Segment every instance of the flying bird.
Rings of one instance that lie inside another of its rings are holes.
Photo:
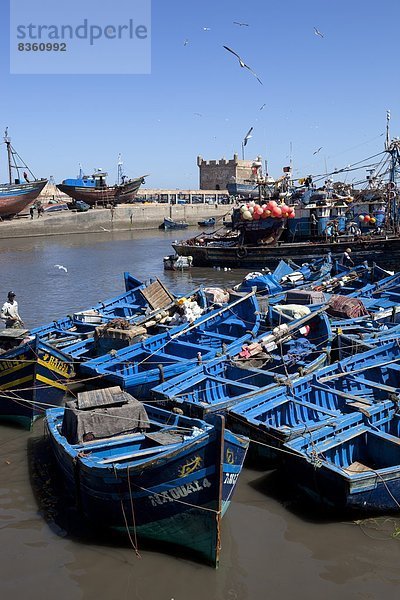
[[[255,72],[245,63],[237,53],[228,47],[227,46],[223,46],[224,48],[225,49],[230,52],[238,58],[239,63],[242,68],[246,68],[250,71],[252,75],[256,77],[256,78],[262,86],[263,84],[263,83]]]
[[[194,115],[200,117],[202,117],[202,114],[197,112],[195,112]]]
[[[55,264],[54,267],[58,268],[60,270],[65,270],[63,271],[68,272],[67,268],[65,266],[57,264]]]
[[[183,45],[185,46],[189,44],[189,40],[187,39],[186,38]]]
[[[247,142],[252,136],[253,127],[251,127],[247,133],[243,141],[243,146],[246,146],[247,144]]]
[[[263,109],[266,105],[266,103],[264,103],[260,108],[259,110],[262,111],[260,110],[264,110]]]
[[[233,23],[239,26],[249,26],[249,24],[247,23],[238,22],[234,21]]]
[[[314,26],[314,31],[315,35],[320,36],[322,38],[325,36],[315,27]]]
[[[318,148],[315,152],[314,150],[313,154],[314,155],[318,154],[323,147]]]
[[[203,27],[203,31],[209,31],[212,29],[208,27]]]

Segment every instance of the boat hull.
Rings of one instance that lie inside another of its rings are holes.
[[[28,183],[16,184],[0,184],[0,217],[11,217],[21,212],[31,203],[37,198],[47,183],[46,178]]]
[[[67,389],[65,384],[75,375],[72,361],[61,353],[46,345],[34,340],[7,352],[0,356],[0,420],[14,422],[28,429],[37,418],[43,415],[48,406],[57,406],[61,404]]]
[[[55,409],[47,412],[46,427],[55,457],[63,476],[67,491],[73,496],[84,515],[94,524],[104,530],[111,530],[143,540],[152,542],[172,550],[177,547],[191,551],[204,561],[214,566],[218,565],[220,549],[220,521],[229,503],[246,455],[248,441],[225,430],[223,419],[213,422],[214,426],[204,430],[200,435],[184,442],[177,448],[165,451],[156,458],[132,461],[109,461],[106,467],[95,457],[96,451],[84,454],[82,445],[69,445],[60,433],[58,427],[62,421],[63,409]],[[150,420],[155,421],[161,409],[146,407]],[[103,440],[106,447],[108,440]],[[106,456],[114,456],[108,452]],[[110,439],[109,444],[115,443]]]
[[[333,258],[340,258],[348,247],[352,249],[352,258],[358,262],[367,261],[373,261],[383,264],[387,267],[397,266],[400,255],[400,237],[379,238],[363,241],[348,241],[337,243],[282,243],[277,245],[263,246],[226,246],[210,245],[206,246],[177,243],[172,245],[176,253],[181,256],[193,256],[193,266],[207,267],[218,266],[237,268],[275,268],[281,259],[290,258],[295,262],[300,261],[310,261],[321,255],[331,253]]]
[[[56,185],[59,190],[75,200],[82,200],[91,206],[100,205],[104,205],[110,203],[129,203],[134,199],[142,183],[143,179],[140,177],[120,186],[106,186],[102,188],[98,188],[85,186],[77,186],[62,184]]]

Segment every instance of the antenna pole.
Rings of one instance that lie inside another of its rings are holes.
[[[390,121],[391,115],[390,110],[387,110],[386,117],[386,133],[385,150],[388,150],[390,145]]]

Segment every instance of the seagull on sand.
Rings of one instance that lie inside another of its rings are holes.
[[[246,68],[250,71],[252,75],[256,77],[256,78],[262,86],[263,84],[263,83],[255,72],[247,65],[235,51],[226,46],[222,46],[225,47],[223,48],[230,52],[238,58],[239,63],[242,68]]]
[[[58,268],[60,270],[65,270],[63,271],[68,272],[67,268],[65,266],[57,264],[55,264],[54,267]]]
[[[99,226],[103,231],[110,232],[110,230],[103,227],[104,226]]]
[[[314,31],[315,35],[320,36],[322,38],[325,36],[315,27],[314,26]]]
[[[318,148],[315,152],[314,150],[313,154],[314,155],[318,154],[323,147]]]

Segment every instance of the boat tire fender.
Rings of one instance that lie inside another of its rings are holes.
[[[242,246],[238,248],[237,247],[236,254],[239,259],[247,256],[247,249],[244,247]]]

